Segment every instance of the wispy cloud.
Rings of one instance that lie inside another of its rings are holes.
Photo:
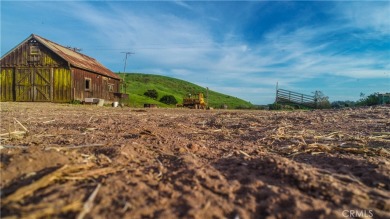
[[[339,14],[341,19],[345,19],[351,27],[363,29],[368,30],[367,32],[370,36],[374,36],[370,34],[374,31],[376,36],[379,34],[389,36],[390,34],[390,25],[389,21],[390,7],[390,2],[386,1],[380,1],[376,2],[350,2],[346,8],[344,4],[336,4],[336,9]]]
[[[178,0],[176,1],[174,1],[172,2],[184,8],[189,10],[193,10],[193,8],[188,4],[184,1]]]

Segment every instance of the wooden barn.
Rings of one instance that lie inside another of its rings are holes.
[[[121,95],[119,89],[121,78],[94,59],[78,52],[71,48],[65,47],[34,34],[32,34],[25,40],[3,56],[1,59],[1,72],[0,76],[1,94],[1,101],[57,102],[70,102],[76,100],[83,101],[87,98],[94,98],[103,99],[107,102],[112,102],[117,100]]]

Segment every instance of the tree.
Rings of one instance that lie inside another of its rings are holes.
[[[177,101],[173,95],[167,95],[163,96],[160,100],[160,102],[164,103],[168,105],[178,104],[177,103]]]
[[[317,108],[324,109],[332,108],[331,107],[331,105],[329,101],[329,97],[324,95],[322,92],[323,91],[315,91],[314,93],[313,91],[315,99],[317,104]]]
[[[158,97],[158,92],[154,89],[150,90],[147,90],[144,94],[144,95],[153,99],[157,99]]]
[[[378,105],[380,102],[379,93],[375,93],[371,94],[365,97],[365,95],[361,95],[360,94],[361,98],[357,103],[358,105],[363,106],[369,106]]]

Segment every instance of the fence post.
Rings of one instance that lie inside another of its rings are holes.
[[[276,97],[275,102],[277,105],[278,101],[279,93],[278,82],[276,84]]]

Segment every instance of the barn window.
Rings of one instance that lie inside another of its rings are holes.
[[[33,39],[29,41],[29,55],[27,60],[29,64],[39,64],[39,63],[41,60],[40,49],[39,45],[37,41]]]
[[[30,55],[39,55],[40,52],[39,47],[38,45],[30,45]]]
[[[108,88],[109,92],[113,92],[114,90],[114,84],[108,84]]]
[[[91,90],[91,86],[92,88],[91,83],[91,78],[85,78],[85,90],[87,91]]]

